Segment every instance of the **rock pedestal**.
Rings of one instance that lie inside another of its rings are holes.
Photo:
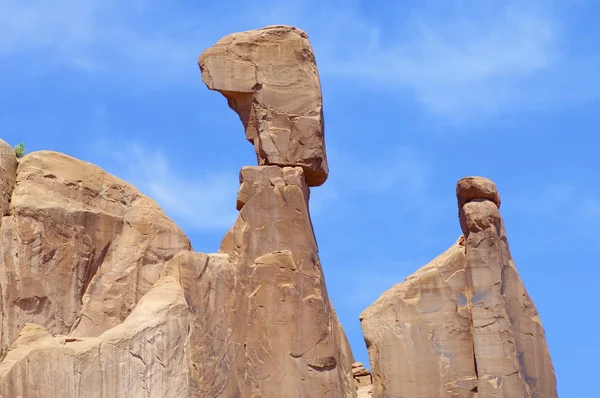
[[[359,362],[352,363],[352,372],[357,390],[365,387],[372,386],[372,380],[371,373],[366,369],[365,369],[363,364]]]
[[[355,397],[351,370],[352,354],[340,324],[328,298],[308,210],[308,189],[302,167],[257,166],[243,168],[240,174],[241,184],[238,196],[239,217],[221,244],[219,266],[216,259],[191,261],[196,265],[179,266],[183,270],[199,269],[181,281],[196,313],[210,313],[210,320],[196,321],[191,334],[192,346],[203,347],[192,361],[200,396],[223,397],[343,397]],[[217,289],[207,297],[203,289],[198,289],[198,282]]]

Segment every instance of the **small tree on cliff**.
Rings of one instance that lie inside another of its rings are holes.
[[[14,146],[14,148],[15,154],[17,158],[21,158],[26,153],[26,149],[23,143],[19,143],[19,144]]]

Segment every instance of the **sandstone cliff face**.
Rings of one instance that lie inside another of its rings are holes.
[[[123,184],[95,167],[55,153],[43,152],[28,155],[19,166],[11,211],[24,218],[18,210],[30,197],[29,214],[55,211],[44,219],[48,223],[29,228],[39,230],[40,240],[2,240],[3,263],[0,269],[3,275],[6,342],[10,348],[0,367],[0,397],[143,397],[354,397],[356,393],[351,371],[352,355],[342,328],[328,299],[308,209],[308,187],[301,167],[247,167],[242,170],[238,205],[241,215],[223,241],[220,253],[207,255],[188,251],[188,241],[176,230],[176,238],[149,245],[155,254],[160,250],[176,253],[151,266],[152,272],[139,273],[157,279],[153,282],[140,278],[132,286],[125,272],[118,279],[106,278],[102,290],[92,291],[91,281],[102,278],[101,267],[93,267],[98,236],[88,236],[103,226],[116,236],[103,231],[110,245],[120,241],[124,225],[116,229],[112,205],[120,210],[122,201],[107,200],[100,224],[88,224],[83,201],[88,199],[68,190],[73,170],[87,170],[101,176],[100,191],[107,190],[108,183]],[[113,326],[97,332],[104,323],[84,323],[80,320],[90,313],[85,301],[101,303],[108,307],[95,313],[106,314],[117,306],[130,290],[140,292],[131,312]],[[130,212],[154,216],[150,242],[159,242],[161,221],[167,219],[148,199],[133,191],[136,198],[128,207]],[[33,222],[27,217],[2,226],[3,233],[19,234],[19,223]],[[66,250],[68,255],[47,256],[28,254],[34,248],[43,252]],[[30,297],[45,304],[36,308],[14,305]],[[72,245],[82,240],[88,244],[88,252],[74,250]],[[46,234],[57,233],[64,241],[46,242]],[[83,278],[77,273],[91,268],[96,273]],[[58,227],[73,228],[79,235],[68,235]],[[35,189],[44,190],[44,201],[38,201]],[[131,261],[128,268],[143,267],[136,261]],[[52,167],[56,162],[66,162],[68,167]],[[135,236],[139,247],[145,241],[143,236]],[[69,223],[54,225],[52,221],[67,219]],[[7,255],[7,247],[19,254],[13,257]],[[85,215],[68,218],[75,210]],[[24,283],[17,277],[28,276]]]
[[[189,373],[187,357],[190,348],[187,333],[189,326],[189,313],[180,284],[172,277],[165,277],[156,282],[150,291],[142,297],[137,306],[123,323],[96,337],[90,338],[77,338],[60,335],[54,336],[39,325],[27,323],[0,366],[0,397],[9,398],[17,397],[30,398],[61,397],[67,398],[92,397],[192,397],[188,381]]]
[[[519,277],[511,257],[501,217],[499,211],[500,199],[494,184],[489,180],[471,177],[458,181],[457,192],[461,225],[464,234],[455,245],[400,284],[387,291],[372,305],[361,314],[361,322],[371,362],[374,382],[374,397],[402,397],[406,396],[441,397],[556,397],[556,379],[538,314]]]
[[[15,182],[7,214],[2,218],[0,236],[0,280],[3,315],[0,348],[3,353],[15,339],[26,323],[36,323],[54,334],[71,334],[75,336],[97,336],[111,327],[121,323],[157,280],[165,260],[180,251],[190,249],[189,240],[177,226],[163,214],[158,206],[131,186],[92,165],[58,153],[44,151],[30,154],[21,160],[15,174],[6,180]]]
[[[499,211],[500,199],[493,182],[479,178],[462,179],[456,188],[463,236],[443,254],[386,293],[360,316],[370,357],[372,374],[354,360],[346,337],[328,296],[309,211],[310,187],[322,184],[327,177],[320,84],[313,53],[305,33],[293,27],[277,26],[227,36],[199,57],[203,79],[209,88],[220,91],[243,121],[248,139],[255,145],[259,166],[242,167],[237,201],[238,217],[215,254],[193,253],[188,239],[154,202],[133,187],[90,164],[54,152],[40,151],[17,160],[11,147],[0,139],[0,398],[106,398],[129,397],[290,398],[417,397],[556,397],[555,377],[538,314],[519,277],[511,257]]]
[[[18,162],[11,147],[0,141],[0,207],[3,215],[0,227],[0,317],[2,336],[0,343],[0,398],[87,397],[206,397],[349,398],[357,396],[351,369],[353,358],[345,335],[329,300],[308,208],[309,186],[324,183],[327,173],[321,111],[321,94],[317,71],[306,34],[292,27],[275,27],[242,34],[246,43],[240,49],[262,48],[259,52],[245,55],[260,74],[264,89],[256,88],[253,106],[255,133],[246,132],[256,145],[261,166],[242,168],[237,205],[239,216],[216,254],[193,253],[186,235],[155,204],[132,187],[88,163],[53,152],[33,152]],[[230,58],[227,38],[203,55],[216,90],[239,68],[237,57]],[[263,102],[274,105],[267,110],[261,108]]]

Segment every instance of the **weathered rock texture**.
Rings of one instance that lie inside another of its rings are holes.
[[[359,362],[352,363],[352,374],[354,378],[355,384],[357,388],[371,385],[372,383],[371,373],[366,369],[364,367],[363,363]]]
[[[499,211],[500,199],[495,184],[485,178],[471,177],[458,181],[457,192],[461,226],[464,234],[452,247],[398,285],[387,291],[372,305],[361,314],[361,323],[369,353],[374,382],[374,397],[474,397],[537,398],[556,397],[556,379],[538,314],[521,281],[511,257],[502,220]]]
[[[2,219],[0,234],[0,286],[3,294],[1,304],[3,316],[1,329],[0,352],[4,352],[17,337],[26,323],[34,323],[43,327],[53,334],[71,334],[75,336],[97,336],[108,329],[121,323],[131,312],[139,300],[158,279],[165,261],[181,250],[190,250],[189,240],[155,203],[141,194],[133,187],[92,165],[58,153],[44,151],[29,154],[21,160],[15,174],[8,176],[3,183],[15,181],[8,211]]]
[[[32,398],[59,397],[63,398],[96,397],[192,397],[189,381],[189,368],[187,358],[190,350],[188,332],[190,315],[179,283],[172,277],[165,277],[156,282],[151,290],[141,298],[138,305],[124,322],[97,337],[77,338],[59,335],[54,336],[41,326],[27,323],[0,366],[0,397],[7,398],[19,397]]]
[[[259,165],[299,166],[303,167],[309,187],[320,185],[327,179],[328,169],[325,150],[322,97],[319,77],[313,52],[306,33],[296,28],[287,26],[272,26],[261,29],[233,34],[223,38],[198,58],[203,80],[209,89],[218,91],[226,97],[229,105],[239,116],[245,128],[247,139],[254,145]]]
[[[219,254],[181,253],[173,258],[166,267],[167,273],[180,280],[192,315],[190,338],[193,388],[195,396],[210,397],[353,397],[355,393],[351,372],[352,354],[336,315],[328,299],[308,209],[308,190],[302,168],[282,168],[275,166],[243,167],[240,174],[241,182],[238,198],[239,218],[224,239]]]
[[[351,368],[353,358],[346,338],[328,298],[308,210],[309,191],[302,168],[283,168],[276,166],[244,167],[240,173],[241,183],[237,203],[240,214],[217,254],[192,253],[186,236],[148,199],[131,187],[94,166],[57,153],[37,152],[24,157],[14,175],[15,184],[8,214],[1,224],[2,347],[6,354],[0,365],[0,397],[231,397],[356,397]]]
[[[237,361],[245,364],[237,370],[239,376],[230,379],[230,383],[235,383],[244,397],[259,392],[266,397],[352,397],[354,389],[351,373],[352,356],[347,342],[328,298],[308,208],[309,191],[302,168],[283,168],[276,166],[243,167],[240,175],[241,185],[238,197],[239,218],[222,242],[220,252],[228,254],[231,261],[237,264],[239,297],[235,308],[241,309],[235,318],[240,324],[232,337],[239,345]]]

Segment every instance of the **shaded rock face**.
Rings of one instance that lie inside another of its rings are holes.
[[[239,116],[245,128],[247,139],[254,145],[259,165],[299,166],[303,168],[309,186],[319,186],[327,179],[328,171],[325,149],[322,98],[319,76],[313,52],[306,33],[299,29],[287,26],[272,26],[261,29],[233,34],[222,38],[198,58],[203,80],[209,89],[218,91],[226,97],[229,105]]]
[[[494,183],[479,177],[471,177],[460,180],[457,186],[460,222],[464,235],[452,247],[398,285],[389,290],[361,314],[361,324],[369,352],[374,382],[374,397],[426,396],[431,397],[556,397],[556,379],[538,314],[519,277],[510,253],[502,220],[499,212],[500,198]]]

